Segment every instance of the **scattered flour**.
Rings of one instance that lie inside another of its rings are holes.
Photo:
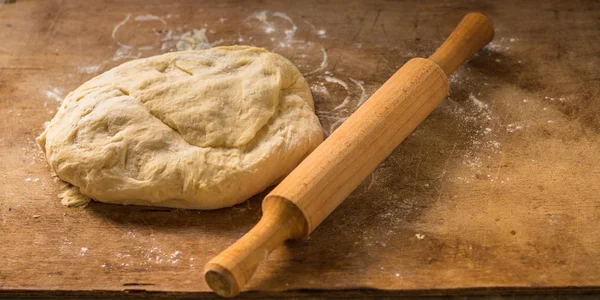
[[[506,130],[511,133],[518,131],[523,129],[523,126],[515,124],[508,124]]]
[[[144,15],[140,15],[135,17],[134,20],[139,22],[150,21],[158,21],[166,25],[167,23],[165,19],[157,16],[155,15],[148,14]]]
[[[312,85],[311,87],[311,91],[314,93],[323,95],[328,97],[330,96],[328,91],[326,87],[325,86],[317,85]]]
[[[54,100],[59,103],[62,103],[63,99],[63,91],[60,89],[56,87],[53,88],[45,91],[45,95],[50,99]]]
[[[80,67],[79,70],[80,73],[85,74],[92,74],[96,73],[100,70],[101,66],[99,65],[94,65],[92,66]]]
[[[302,75],[307,76],[323,71],[327,68],[328,64],[328,56],[326,51],[324,47],[321,46],[321,50],[323,57],[319,67],[317,69]]]
[[[338,78],[337,78],[330,76],[325,76],[325,80],[330,83],[334,83],[339,85],[343,87],[347,93],[347,95],[340,105],[337,106],[333,109],[334,111],[339,110],[346,107],[348,104],[350,100],[350,90],[348,84],[344,81]]]
[[[120,46],[124,48],[128,49],[132,48],[132,46],[125,44],[121,43],[117,38],[117,34],[120,28],[127,23],[128,23],[131,18],[132,14],[130,12],[125,18],[114,27],[111,35],[113,40],[114,41]]]
[[[291,24],[291,27],[289,28],[284,29],[284,34],[285,32],[286,37],[284,41],[280,43],[280,46],[285,47],[290,47],[293,39],[297,30],[297,27],[293,20],[286,14],[282,12],[277,12],[273,13],[274,18],[275,17],[281,18],[287,21]]]
[[[176,48],[178,51],[191,50],[201,50],[208,49],[212,47],[211,43],[208,40],[206,36],[206,28],[203,28],[199,30],[194,30],[190,32],[185,33],[179,37],[179,41],[176,44]]]
[[[503,52],[509,50],[510,50],[510,46],[507,46],[506,43],[508,40],[511,44],[520,40],[517,38],[507,38],[501,37],[503,38],[493,40],[484,48],[495,52]]]
[[[471,100],[476,106],[479,110],[486,110],[488,107],[489,106],[485,103],[476,98],[473,94],[469,94],[469,100]]]
[[[351,78],[349,78],[361,91],[361,92],[360,96],[356,105],[357,108],[361,106],[368,98],[366,91],[364,87],[364,82],[362,81]]]

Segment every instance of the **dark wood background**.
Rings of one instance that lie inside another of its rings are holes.
[[[67,93],[94,76],[128,60],[173,51],[179,42],[194,44],[185,34],[205,28],[206,41],[212,45],[251,44],[280,53],[296,64],[312,86],[318,114],[327,135],[409,58],[428,56],[439,46],[465,13],[476,10],[489,16],[496,26],[496,39],[451,77],[450,97],[307,239],[291,242],[271,255],[247,287],[247,295],[278,296],[285,291],[373,289],[372,295],[395,295],[598,290],[600,282],[600,4],[596,1],[285,1],[272,2],[198,1],[18,1],[0,6],[0,292],[47,290],[84,292],[155,291],[211,295],[203,279],[203,264],[243,235],[260,217],[261,194],[236,207],[214,211],[190,211],[93,203],[81,210],[62,207],[57,196],[63,184],[55,181],[35,141]],[[302,291],[286,295],[306,295]],[[347,99],[347,105],[334,109]]]

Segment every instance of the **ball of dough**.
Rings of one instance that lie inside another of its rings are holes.
[[[309,87],[298,69],[282,56],[254,47],[233,46],[212,48],[207,50],[176,52],[128,62],[90,80],[67,96],[58,112],[38,140],[53,171],[63,180],[73,185],[75,189],[63,194],[63,204],[80,204],[91,198],[101,202],[197,209],[215,209],[235,205],[260,192],[284,177],[307,155],[321,143],[323,138],[321,126],[314,112],[314,106]]]

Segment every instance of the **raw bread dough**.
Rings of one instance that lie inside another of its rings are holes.
[[[288,173],[323,140],[322,129],[316,116],[310,90],[304,78],[293,64],[279,55],[254,47],[233,46],[212,48],[208,50],[176,52],[128,62],[90,80],[67,96],[58,112],[38,140],[53,171],[63,180],[72,184],[75,189],[62,194],[64,205],[80,205],[92,198],[101,202],[199,209],[215,209],[235,205],[275,183]]]

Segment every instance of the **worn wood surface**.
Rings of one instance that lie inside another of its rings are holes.
[[[54,180],[34,140],[60,104],[56,100],[92,77],[134,57],[144,57],[172,50],[185,33],[206,28],[206,38],[212,45],[247,44],[261,46],[284,55],[298,65],[311,84],[319,116],[327,134],[353,112],[362,99],[371,94],[409,58],[430,55],[467,11],[480,11],[491,18],[496,28],[496,40],[452,76],[449,98],[307,239],[290,243],[274,252],[246,287],[254,294],[310,289],[326,290],[369,288],[395,294],[431,293],[461,291],[593,290],[600,287],[600,98],[600,4],[596,1],[439,1],[367,1],[250,3],[222,1],[18,1],[0,6],[0,263],[0,290],[142,290],[209,293],[202,275],[202,265],[245,233],[259,219],[262,194],[234,208],[206,212],[118,206],[94,203],[83,209],[63,208],[56,197],[62,185]]]

